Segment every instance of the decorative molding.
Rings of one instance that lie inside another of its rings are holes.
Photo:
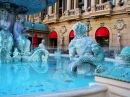
[[[67,30],[65,25],[61,27],[60,32],[62,34],[64,34]]]
[[[117,19],[116,25],[115,23],[114,28],[118,30],[122,30],[122,29],[126,28],[126,24],[124,23],[123,19],[119,19],[118,21]]]
[[[102,22],[100,23],[100,27],[104,27],[104,24],[106,23]]]

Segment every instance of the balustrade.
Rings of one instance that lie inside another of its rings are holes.
[[[97,4],[95,8],[95,11],[99,11],[104,10],[112,9],[112,5],[110,1],[108,1],[106,2],[101,4]]]

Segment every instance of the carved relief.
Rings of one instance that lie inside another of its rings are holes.
[[[49,15],[46,15],[45,20],[48,20],[49,19]]]
[[[60,30],[61,34],[63,34],[67,31],[66,26],[62,26]]]
[[[104,22],[101,22],[100,25],[102,27],[104,27]]]
[[[118,30],[121,30],[126,27],[126,25],[122,19],[121,19],[117,20],[117,22],[115,26],[114,24],[114,28]]]
[[[60,36],[60,46],[63,47],[64,43],[64,35],[63,34],[67,31],[66,26],[62,26],[60,30],[61,35]]]
[[[76,8],[75,11],[75,15],[80,15],[81,14],[81,10],[78,8]]]
[[[95,6],[91,6],[91,11],[95,11]]]
[[[64,13],[65,16],[68,16],[69,15],[69,11],[67,9]]]

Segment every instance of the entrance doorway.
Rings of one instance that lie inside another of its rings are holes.
[[[50,46],[54,48],[58,47],[57,46],[57,32],[56,31],[52,31],[50,34]]]
[[[109,30],[105,27],[101,27],[99,28],[98,28],[95,34],[95,38],[98,43],[103,47],[109,47]]]

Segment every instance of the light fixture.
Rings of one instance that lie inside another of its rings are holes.
[[[86,21],[86,25],[89,26],[90,24],[90,19],[87,19]]]
[[[32,28],[32,50],[33,48],[33,41],[34,31],[35,21],[34,23],[34,18],[33,16]]]
[[[89,36],[90,26],[90,19],[88,19],[86,20],[87,32],[87,36]]]

